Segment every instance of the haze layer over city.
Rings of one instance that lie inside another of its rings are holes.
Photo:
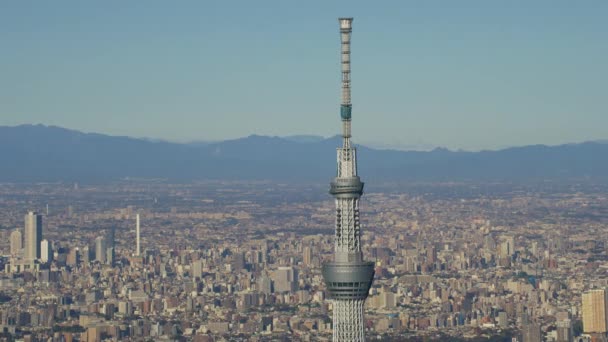
[[[499,4],[472,0],[456,4],[399,2],[217,3],[108,2],[96,4],[60,0],[52,3],[7,3],[0,5],[1,69],[0,106],[0,341],[60,342],[83,341],[423,341],[608,342],[608,137],[604,87],[608,5],[600,1],[574,5],[564,1]]]

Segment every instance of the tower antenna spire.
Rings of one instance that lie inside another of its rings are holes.
[[[352,28],[352,24],[353,18],[339,18],[341,42],[341,72],[342,76],[341,85],[341,108],[340,112],[342,121],[342,125],[343,147],[347,147],[350,145],[351,129],[352,104],[351,101],[351,57],[350,59],[351,51],[350,47]]]

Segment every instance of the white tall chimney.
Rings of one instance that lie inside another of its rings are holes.
[[[140,256],[140,215],[138,214],[136,214],[136,256]]]

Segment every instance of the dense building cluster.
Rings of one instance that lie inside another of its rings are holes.
[[[331,340],[331,307],[320,266],[331,259],[334,249],[334,208],[323,184],[238,183],[220,182],[184,184],[131,180],[106,184],[0,184],[0,212],[1,258],[0,289],[0,340],[22,339],[27,341],[178,340],[209,341]],[[591,185],[438,184],[434,185],[384,184],[370,189],[362,206],[363,252],[375,266],[375,278],[365,305],[365,333],[368,340],[432,340],[490,338],[524,341],[549,341],[600,340],[606,337],[608,266],[606,235],[608,224],[608,188]],[[141,255],[136,255],[135,216],[141,217]]]

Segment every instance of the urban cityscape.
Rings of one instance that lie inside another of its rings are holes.
[[[551,140],[561,135],[559,145],[528,144],[512,139],[498,116],[458,123],[417,114],[436,138],[462,127],[453,144],[475,131],[496,144],[517,142],[517,147],[470,151],[438,147],[426,150],[386,149],[358,144],[359,132],[384,139],[382,144],[390,145],[388,133],[400,135],[412,117],[377,121],[369,106],[360,115],[357,105],[364,92],[352,94],[351,61],[357,75],[359,57],[391,69],[402,60],[385,63],[393,55],[410,58],[397,48],[351,50],[353,30],[358,38],[357,20],[338,16],[333,44],[340,66],[335,65],[341,104],[332,117],[340,135],[251,136],[241,139],[178,142],[161,139],[99,134],[39,124],[2,125],[11,120],[0,120],[0,342],[211,341],[298,341],[608,342],[608,164],[603,157],[608,150],[605,136],[572,144],[566,130],[549,132],[530,126],[527,137]],[[208,74],[212,88],[198,83],[191,89],[212,94],[200,101],[248,107],[252,100],[238,91],[257,71],[261,97],[266,74],[272,79],[283,60],[294,58],[302,65],[310,45],[295,30],[280,32],[258,18],[249,29],[263,40],[232,39],[246,33],[242,22],[221,30],[201,30],[240,48],[276,54],[264,68],[238,69],[248,63],[222,55]],[[190,77],[188,54],[170,56],[172,47],[180,51],[194,35],[178,25],[190,25],[156,8],[169,30],[156,32],[150,40],[170,38],[175,44],[162,49],[171,73],[183,68]],[[109,55],[117,41],[140,57],[157,54],[137,50],[150,42],[121,40],[134,30],[114,35],[104,53],[81,58],[90,62],[83,74],[96,75],[96,63]],[[301,97],[272,120],[278,130],[309,109],[298,109],[306,82],[301,78],[290,78],[290,93]],[[181,85],[172,92],[140,97],[140,109],[155,101],[184,109],[190,88]],[[375,21],[396,32],[389,20],[379,20],[370,12],[363,22],[361,38],[378,45],[384,39],[365,32]],[[134,76],[131,92],[97,101],[128,105],[143,83]],[[255,116],[245,120],[242,112],[227,120],[231,129],[254,129]],[[391,87],[381,83],[371,94],[387,100],[402,84],[401,79]],[[120,126],[150,126],[152,121],[129,119],[109,110],[107,120],[120,116]],[[131,68],[162,74],[162,68],[146,66],[147,58],[133,57]],[[443,111],[451,106],[432,91],[424,104]],[[121,13],[110,15],[98,7],[100,22],[121,25]],[[409,61],[410,71],[439,55],[428,52]],[[453,90],[486,91],[478,78]],[[78,37],[78,30],[66,30],[58,21],[50,32]],[[231,85],[229,101],[213,91],[223,83]],[[505,67],[500,82],[516,88],[507,77],[520,69]],[[291,47],[284,50],[260,46],[273,39]],[[414,82],[397,91],[414,93],[427,85]],[[203,121],[207,133],[223,129],[212,120]],[[518,34],[488,21],[495,34]],[[378,72],[367,64],[362,79],[372,80]],[[467,42],[460,37],[443,40],[447,47]],[[504,54],[466,51],[466,58]],[[10,32],[19,44],[30,31]],[[75,95],[73,99],[95,110],[96,104]],[[422,73],[431,78],[446,71],[432,68]],[[567,128],[584,132],[584,118]],[[123,86],[114,72],[111,87],[99,93]],[[453,113],[479,110],[482,105],[457,108]],[[80,75],[58,75],[54,79],[73,78],[78,89]],[[433,4],[430,8],[438,19],[447,14]],[[292,26],[282,15],[276,15],[277,25]],[[596,87],[589,83],[584,98],[591,99]],[[227,65],[235,69],[232,75],[219,76]],[[461,68],[474,79],[484,73]],[[308,47],[289,57],[297,43]],[[563,76],[588,84],[579,74]],[[211,12],[230,9],[219,6],[204,7]],[[250,16],[237,10],[237,16],[246,23]],[[590,35],[596,17],[588,13]],[[430,33],[429,37],[446,35],[447,29]],[[182,115],[177,108],[167,124]],[[87,45],[95,33],[76,43]],[[508,102],[496,96],[487,103]],[[356,6],[358,13],[376,9]],[[64,109],[70,106],[48,95]],[[184,129],[197,125],[184,119]],[[79,53],[67,48],[66,58]],[[315,27],[326,36],[325,24]],[[14,6],[10,11],[21,12],[25,7]],[[327,154],[337,152],[330,165]],[[215,113],[218,123],[227,116]]]
[[[300,184],[211,182],[191,184],[172,184],[159,181],[126,180],[109,184],[1,184],[0,219],[3,255],[1,322],[4,340],[20,339],[33,341],[170,340],[216,341],[331,340],[331,307],[322,274],[322,264],[333,259],[333,223],[335,212],[322,184]],[[563,341],[590,341],[606,334],[606,221],[608,217],[607,187],[586,184],[519,186],[508,184],[448,184],[418,185],[378,184],[370,187],[361,206],[363,231],[360,244],[367,259],[374,262],[374,280],[366,302],[364,327],[367,340],[404,341],[432,340]],[[137,249],[137,216],[140,220],[141,247]],[[39,212],[30,214],[25,208],[35,208]]]

